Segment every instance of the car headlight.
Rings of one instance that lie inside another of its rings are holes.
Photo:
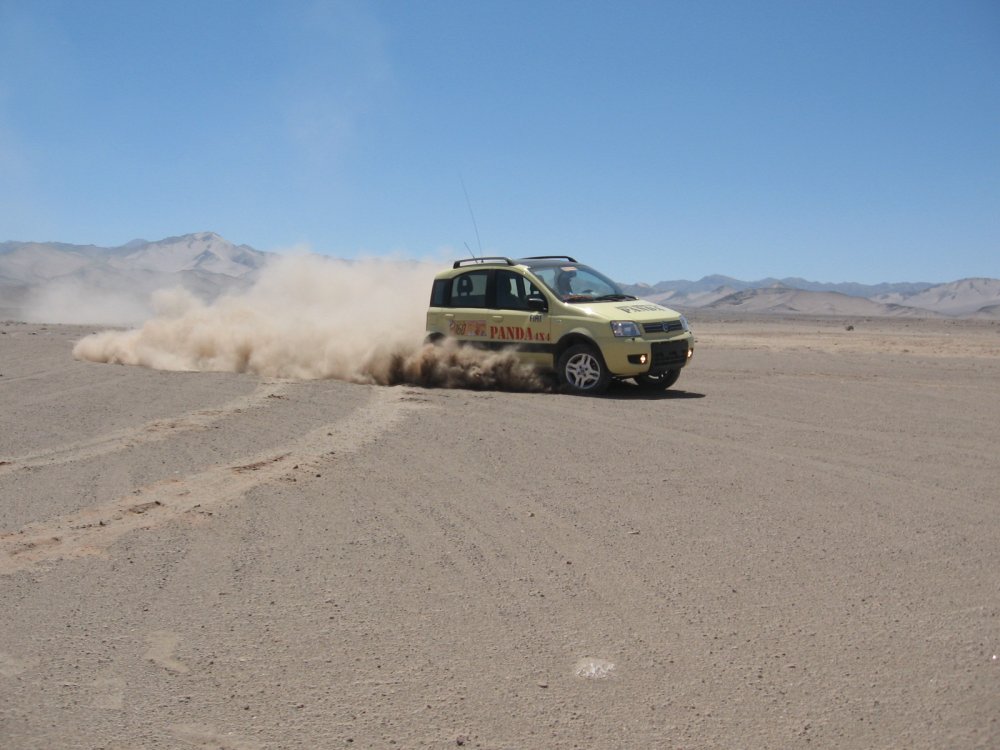
[[[613,321],[610,323],[614,337],[637,337],[641,335],[638,325],[632,321]]]
[[[680,315],[679,320],[681,324],[684,331],[688,332],[691,330],[690,325],[688,321],[684,315]]]

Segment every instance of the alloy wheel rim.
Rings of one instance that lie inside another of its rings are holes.
[[[599,381],[601,372],[600,365],[594,356],[588,353],[580,353],[570,359],[565,368],[568,382],[573,386],[582,390],[590,389]]]

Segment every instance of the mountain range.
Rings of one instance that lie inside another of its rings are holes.
[[[762,313],[828,315],[1000,318],[1000,280],[989,278],[969,278],[945,283],[905,282],[868,285],[854,282],[824,283],[792,278],[743,281],[729,277],[714,275],[695,281],[678,280],[660,282],[654,285],[624,283],[623,289],[636,296],[683,310],[694,308]]]
[[[180,286],[205,300],[249,287],[274,255],[243,245],[237,246],[213,232],[199,232],[151,242],[137,239],[118,247],[11,241],[0,243],[0,319],[19,319],[40,322],[75,322],[123,324],[139,323],[150,315],[149,296],[158,289]],[[747,281],[714,274],[695,281],[684,280],[662,281],[655,284],[622,284],[625,292],[683,310],[700,309],[739,312],[824,315],[1000,318],[1000,280],[988,278],[963,279],[946,283],[821,283],[798,278],[766,279]]]
[[[237,246],[212,232],[199,232],[152,242],[138,239],[118,247],[29,242],[0,242],[0,317],[42,322],[74,322],[128,324],[140,322],[151,314],[149,299],[156,290],[181,286],[204,300],[211,300],[223,293],[242,290],[250,287],[272,255],[244,245]]]

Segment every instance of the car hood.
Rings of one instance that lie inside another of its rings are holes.
[[[647,300],[637,299],[628,301],[584,302],[572,304],[567,304],[567,307],[574,308],[593,316],[599,316],[608,320],[629,320],[641,323],[678,319],[681,315],[677,311]]]

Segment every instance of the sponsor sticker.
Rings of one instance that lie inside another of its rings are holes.
[[[465,337],[486,337],[488,330],[487,320],[471,320],[461,321],[451,320],[449,323],[449,333],[454,336]]]

